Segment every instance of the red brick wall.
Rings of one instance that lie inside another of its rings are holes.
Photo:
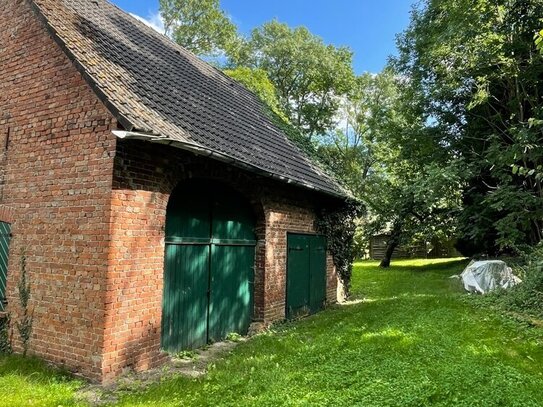
[[[170,194],[179,182],[192,177],[203,177],[222,180],[245,193],[259,188],[254,188],[255,177],[214,162],[194,156],[171,147],[153,145],[149,143],[134,141],[119,141],[115,164],[111,211],[112,225],[111,233],[112,247],[108,280],[104,359],[106,379],[114,376],[125,367],[141,370],[160,364],[165,358],[160,352],[160,331],[164,262],[164,231],[167,205]],[[257,223],[257,234],[263,242],[263,213]],[[258,217],[259,203],[256,196],[248,195]],[[255,285],[261,292],[263,277],[257,271]],[[257,262],[264,256],[261,242],[257,250]],[[255,301],[256,312],[262,314],[262,302]]]
[[[95,379],[109,379],[126,368],[141,370],[161,363],[165,357],[159,352],[164,246],[164,228],[167,202],[172,189],[183,180],[194,177],[218,179],[238,190],[250,201],[258,218],[255,281],[255,320],[268,323],[285,317],[286,232],[313,232],[314,214],[313,203],[321,198],[310,193],[169,147],[134,141],[117,141],[111,132],[118,125],[36,18],[25,0],[4,1],[0,10],[0,129],[0,220],[13,222],[8,283],[8,310],[16,321],[20,312],[16,287],[19,276],[19,253],[25,249],[32,292],[31,307],[35,320],[30,352]],[[336,278],[329,260],[329,300],[334,301]]]
[[[255,273],[255,320],[267,323],[285,318],[286,266],[286,232],[313,233],[315,215],[309,200],[314,197],[297,189],[288,187],[211,160],[195,156],[174,148],[151,144],[147,142],[126,140],[118,142],[115,164],[112,205],[112,241],[106,315],[106,343],[104,360],[107,377],[111,377],[127,366],[139,370],[159,364],[164,358],[159,352],[164,254],[164,230],[167,204],[171,191],[183,180],[200,177],[219,180],[240,191],[251,203],[257,216],[257,232],[258,240]],[[328,265],[328,289],[329,301],[335,302],[336,280],[335,270],[329,258]]]
[[[0,156],[3,171],[0,175],[0,214],[13,222],[8,281],[8,310],[17,321],[19,311],[16,286],[19,278],[20,250],[25,247],[32,297],[30,306],[35,316],[30,352],[94,378],[101,376],[104,314],[109,237],[109,207],[115,140],[110,131],[117,125],[61,50],[48,35],[24,0],[10,0],[0,3]],[[18,341],[15,349],[21,350]]]
[[[270,200],[265,203],[266,223],[266,255],[265,292],[264,296],[265,302],[264,320],[269,322],[279,320],[285,317],[286,291],[287,249],[287,233],[317,233],[314,227],[315,219],[315,213],[311,206],[287,203],[283,200]],[[327,260],[327,302],[337,302],[337,277],[332,258],[329,254]],[[304,194],[300,190],[297,194]]]

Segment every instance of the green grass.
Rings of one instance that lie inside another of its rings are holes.
[[[199,379],[179,378],[164,380],[142,392],[120,395],[119,406],[427,406],[543,406],[543,330],[518,323],[493,310],[487,310],[460,289],[459,281],[447,278],[462,271],[466,261],[436,261],[396,261],[388,271],[379,269],[376,262],[356,262],[353,283],[353,293],[359,300],[349,305],[332,307],[319,314],[294,323],[281,324],[271,332],[242,343],[229,355],[209,368],[209,374]],[[71,395],[77,386],[69,382],[47,383],[40,372],[38,381],[41,391],[67,395],[59,404],[70,405]],[[16,375],[17,379],[6,392],[17,393],[19,384],[27,395],[33,379],[29,369]],[[9,369],[0,368],[0,387],[11,374]],[[11,406],[22,405],[12,401]]]
[[[62,406],[66,407],[78,405],[75,396],[76,391],[83,383],[74,379],[64,372],[47,367],[41,360],[30,357],[25,358],[15,355],[0,357],[0,387],[1,391],[0,400],[0,406],[12,407],[23,406],[49,406],[53,407]]]

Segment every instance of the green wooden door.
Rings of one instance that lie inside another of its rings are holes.
[[[240,195],[230,193],[227,188],[215,188],[215,193],[212,202],[212,216],[211,269],[209,323],[209,340],[216,341],[224,338],[231,332],[246,334],[252,319],[254,274],[255,248],[254,220],[251,209]]]
[[[177,351],[183,349],[192,349],[207,344],[207,337],[209,261],[210,256],[209,245],[211,224],[210,219],[210,207],[207,197],[201,194],[200,188],[196,185],[192,185],[188,188],[172,194],[167,210],[165,248],[165,263],[162,326],[162,347],[169,351]]]
[[[0,310],[1,312],[5,311],[6,299],[6,288],[7,280],[8,264],[9,248],[11,237],[11,224],[4,222],[0,222]]]
[[[294,318],[316,312],[323,308],[326,298],[326,241],[324,237],[315,235],[288,234],[287,243],[288,254],[287,263],[287,285],[286,314],[287,318]]]
[[[189,183],[175,190],[170,199],[167,212],[164,289],[162,329],[162,347],[169,351],[198,348],[210,341],[222,340],[229,332],[246,333],[252,318],[255,240],[253,219],[251,209],[240,195],[219,184],[200,181]]]
[[[287,244],[288,248],[287,271],[287,306],[286,308],[287,318],[294,318],[298,316],[309,314],[309,281],[310,253],[309,240],[307,235],[299,235],[289,234]]]
[[[309,308],[311,314],[319,311],[324,308],[326,299],[326,239],[322,236],[311,236],[310,243],[309,287]]]

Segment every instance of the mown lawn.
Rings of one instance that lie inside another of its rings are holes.
[[[210,367],[208,375],[200,379],[177,378],[163,381],[140,393],[123,393],[117,405],[126,406],[156,405],[161,406],[424,406],[543,406],[543,330],[522,325],[492,311],[485,310],[458,288],[458,281],[447,278],[461,271],[465,261],[397,261],[390,270],[379,270],[375,262],[356,263],[352,292],[362,301],[347,305],[333,307],[315,316],[276,327],[274,331],[241,344],[228,356]],[[10,398],[0,398],[0,402],[10,406],[25,405],[25,400],[33,399],[33,405],[74,405],[73,396],[78,384],[50,372],[30,373],[32,368],[18,368],[10,358],[0,362],[0,386]]]

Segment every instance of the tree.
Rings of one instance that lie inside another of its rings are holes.
[[[444,165],[448,158],[430,136],[425,122],[417,109],[412,109],[410,96],[407,88],[391,69],[387,69],[378,75],[365,74],[357,78],[351,92],[343,101],[340,111],[340,127],[320,139],[320,151],[343,181],[367,207],[368,212],[363,225],[366,239],[377,233],[387,232],[391,234],[382,266],[388,267],[393,252],[400,243],[408,243],[417,237],[429,239],[440,233],[451,234],[454,230],[451,220],[458,205],[458,177]]]
[[[543,30],[540,30],[535,36],[535,43],[538,50],[543,54]]]
[[[291,124],[304,133],[308,138],[325,133],[334,127],[336,114],[343,96],[350,90],[353,77],[351,51],[343,47],[337,48],[331,45],[325,45],[322,40],[309,32],[306,27],[291,28],[274,20],[254,30],[240,49],[230,55],[232,65],[260,69],[266,72],[276,90],[281,109],[287,116]]]
[[[365,184],[369,175],[375,171],[374,165],[378,164],[379,157],[375,149],[377,140],[384,138],[382,134],[388,121],[393,112],[397,89],[391,72],[385,70],[382,74],[375,75],[367,73],[355,78],[348,94],[342,100],[336,116],[338,123],[335,129],[317,138],[321,156],[350,190],[363,200]]]
[[[392,62],[399,75],[407,79],[413,102],[437,143],[453,160],[452,165],[462,169],[462,191],[464,208],[459,218],[460,241],[467,253],[485,252],[492,254],[505,251],[517,252],[528,246],[534,245],[542,239],[543,215],[541,180],[536,173],[543,163],[543,145],[541,96],[543,92],[543,59],[536,49],[533,38],[538,31],[543,10],[543,3],[538,0],[428,0],[413,12],[410,26],[399,40],[399,57]]]
[[[219,0],[160,0],[160,12],[164,22],[166,35],[171,36],[173,40],[190,51],[201,56],[216,56],[236,48],[238,43],[237,28],[219,7]]]
[[[450,164],[451,158],[439,148],[425,122],[412,110],[404,93],[399,89],[395,92],[388,111],[383,111],[384,116],[375,133],[373,144],[374,164],[364,187],[364,200],[370,213],[365,225],[367,237],[383,232],[388,232],[390,236],[388,240],[386,250],[380,266],[388,267],[395,249],[401,244],[416,241],[428,241],[438,236],[453,237],[455,230],[455,217],[459,207],[459,178],[455,167]]]
[[[269,79],[267,74],[264,70],[256,68],[240,67],[232,69],[225,69],[224,73],[240,83],[245,87],[256,95],[276,114],[283,120],[286,122],[288,119],[280,107],[280,105],[276,90],[273,84]]]

